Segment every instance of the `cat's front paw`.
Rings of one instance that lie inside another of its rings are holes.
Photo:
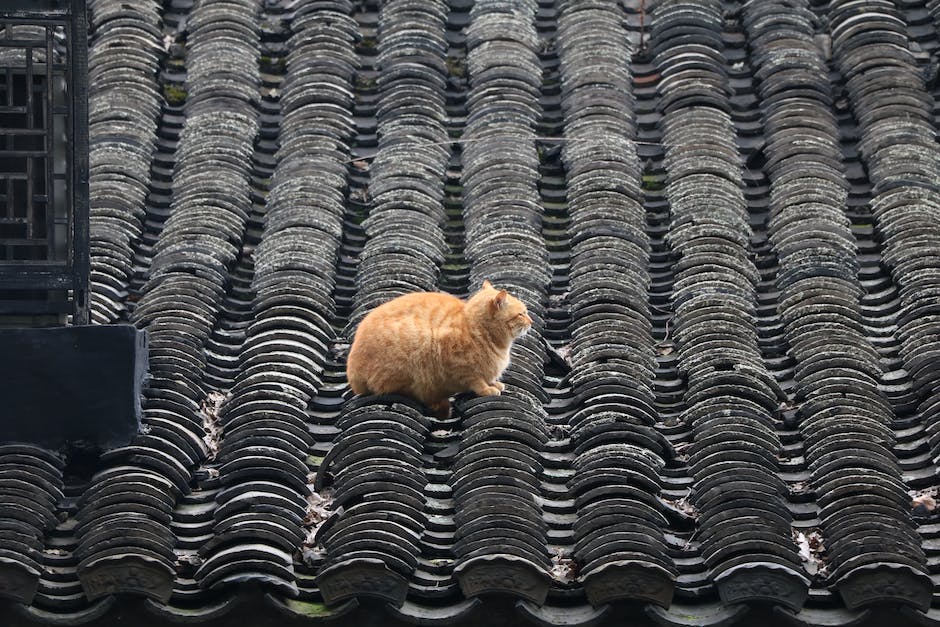
[[[484,379],[479,379],[472,384],[471,389],[474,393],[480,396],[498,396],[501,392],[500,388],[488,383]]]
[[[501,391],[498,387],[492,385],[488,385],[482,390],[481,395],[486,396],[496,396],[500,395]]]
[[[495,381],[490,384],[494,387],[495,387],[501,392],[505,390],[505,385],[499,381]]]

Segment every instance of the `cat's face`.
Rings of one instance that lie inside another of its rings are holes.
[[[514,339],[522,336],[531,328],[532,320],[529,316],[525,305],[520,301],[510,296],[513,302],[510,308],[509,326]]]
[[[523,336],[531,327],[533,320],[529,317],[526,305],[518,299],[510,295],[504,290],[498,290],[486,281],[483,288],[489,292],[488,297],[490,301],[490,309],[496,323],[507,328],[510,335],[513,339]]]

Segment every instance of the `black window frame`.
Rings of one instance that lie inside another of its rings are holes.
[[[0,259],[0,292],[19,291],[35,296],[22,299],[6,299],[0,296],[0,315],[26,316],[48,314],[52,310],[70,314],[72,324],[87,324],[89,320],[89,200],[87,30],[86,0],[3,0],[0,4],[0,22],[44,26],[64,26],[66,60],[65,67],[67,122],[65,131],[68,139],[66,152],[67,216],[68,247],[65,259],[49,261],[11,261]],[[54,305],[49,296],[51,292],[66,293],[67,303]],[[56,147],[51,140],[46,143],[45,163],[51,164]],[[6,137],[0,128],[0,146]],[[52,28],[46,30],[47,39],[52,38]],[[51,100],[53,85],[46,85]],[[45,183],[52,188],[54,180]],[[51,165],[46,170],[52,171]]]

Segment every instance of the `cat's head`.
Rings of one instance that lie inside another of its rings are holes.
[[[512,339],[522,336],[531,328],[532,320],[529,316],[526,305],[518,299],[510,295],[507,291],[494,288],[489,281],[484,281],[480,294],[486,302],[486,308],[492,323],[505,330]]]

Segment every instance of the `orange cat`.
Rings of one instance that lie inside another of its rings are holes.
[[[523,303],[503,290],[497,290],[486,280],[482,289],[465,301],[444,293],[412,293],[391,300],[374,309],[359,324],[347,361],[347,378],[355,394],[403,394],[419,400],[439,417],[446,418],[450,411],[449,396],[470,390],[479,395],[498,395],[505,388],[498,380],[509,362],[511,342],[529,329],[532,322]]]

